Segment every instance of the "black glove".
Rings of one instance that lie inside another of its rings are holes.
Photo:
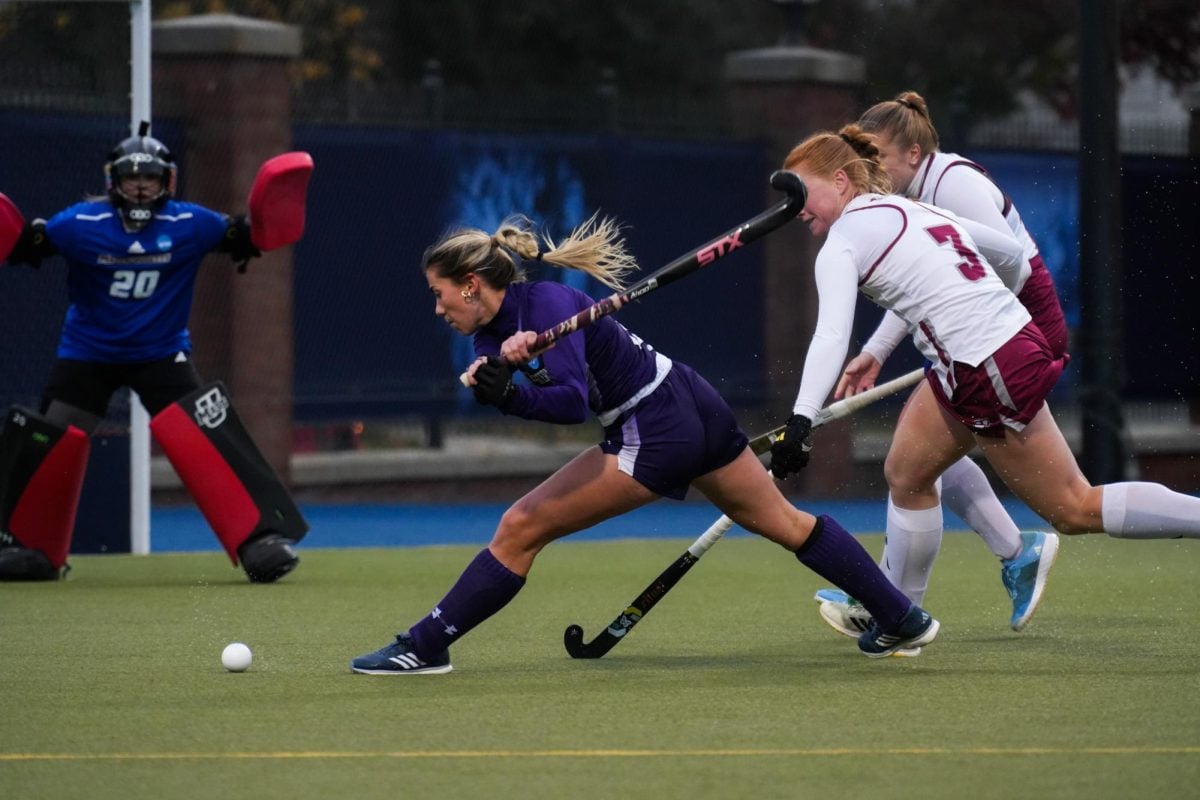
[[[785,430],[772,446],[770,470],[775,478],[783,479],[789,475],[801,471],[807,466],[813,445],[811,432],[812,422],[808,417],[794,413],[788,420]]]
[[[486,357],[485,361],[476,369],[474,376],[476,384],[473,388],[476,401],[484,405],[504,406],[515,392],[515,388],[512,379],[513,370],[511,366],[497,358]]]
[[[25,225],[7,257],[7,261],[14,264],[19,263],[28,264],[35,268],[39,267],[43,258],[54,254],[56,250],[46,236],[46,221],[42,219],[36,219]]]
[[[228,253],[237,266],[238,273],[244,273],[251,258],[262,256],[262,252],[252,243],[249,222],[244,214],[230,218],[223,241],[217,249]]]

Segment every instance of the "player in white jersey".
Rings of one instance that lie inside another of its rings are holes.
[[[910,91],[870,107],[859,120],[860,128],[875,135],[881,161],[897,193],[937,206],[1011,236],[1021,244],[1025,263],[1014,290],[1047,340],[1054,357],[1066,356],[1068,341],[1067,326],[1052,278],[1015,206],[981,166],[957,154],[940,152],[940,141],[923,97]],[[1001,563],[1000,576],[1013,604],[1009,625],[1018,632],[1025,627],[1042,599],[1047,578],[1058,551],[1058,537],[1051,532],[1020,531],[995,494],[980,466],[965,456],[944,472],[938,489],[944,504],[976,531]],[[915,602],[922,603],[941,538],[932,531],[911,531],[898,526],[888,532],[883,560],[886,572]],[[848,362],[834,396],[849,396],[873,387],[888,356],[908,333],[902,320],[889,311],[860,354]],[[823,588],[816,593],[822,618],[842,634],[853,635],[870,621],[859,603],[836,590]],[[930,392],[926,384],[920,384],[913,395]]]
[[[1013,238],[941,210],[886,193],[891,185],[871,136],[852,124],[836,134],[825,132],[809,137],[790,152],[783,166],[804,180],[809,194],[801,217],[815,236],[828,235],[816,259],[815,274],[819,297],[818,323],[805,362],[800,389],[784,436],[772,449],[771,472],[782,478],[805,467],[812,446],[811,419],[838,381],[850,342],[857,291],[898,314],[933,365],[925,382],[931,390],[914,396],[900,417],[884,467],[890,493],[888,526],[941,533],[943,519],[936,483],[943,471],[977,446],[1013,492],[1064,535],[1100,532],[1125,539],[1200,538],[1200,500],[1149,482],[1125,482],[1093,487],[1087,482],[1044,400],[1065,366],[1011,290],[1021,273],[1022,249]]]

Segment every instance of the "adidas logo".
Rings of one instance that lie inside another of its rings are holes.
[[[413,652],[406,652],[389,658],[388,660],[396,664],[403,669],[409,670],[419,668],[425,666],[425,662],[421,661]]]
[[[127,251],[130,254],[145,254],[146,250],[141,246],[140,242],[135,240],[130,246]]]

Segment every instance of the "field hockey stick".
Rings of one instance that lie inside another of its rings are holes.
[[[806,187],[795,173],[781,170],[773,173],[770,178],[770,186],[787,194],[786,199],[708,243],[676,259],[622,292],[614,293],[571,317],[540,333],[529,348],[532,358],[551,347],[561,338],[617,311],[625,305],[684,277],[777,229],[797,217],[804,206],[807,195]],[[465,372],[459,377],[463,385],[470,387],[469,375]]]
[[[584,643],[582,628],[576,624],[569,625],[564,632],[564,643],[569,656],[578,659],[594,659],[602,657],[618,643],[679,581],[691,568],[733,526],[733,519],[723,514],[673,563],[668,567],[620,614],[590,642]],[[821,410],[813,419],[812,427],[816,428],[849,415],[881,399],[899,392],[919,382],[923,376],[923,369],[918,369],[851,397],[836,402]],[[787,426],[781,426],[751,440],[749,446],[756,455],[765,454]]]

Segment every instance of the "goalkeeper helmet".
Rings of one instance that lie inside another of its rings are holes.
[[[148,124],[143,123],[137,135],[123,140],[112,149],[105,164],[106,186],[108,196],[121,215],[128,229],[135,231],[145,227],[153,217],[154,211],[162,207],[174,192],[176,173],[174,158],[168,148],[160,141],[148,135]],[[122,179],[136,176],[147,176],[159,178],[161,184],[159,192],[151,198],[131,198],[123,192],[120,185]]]

